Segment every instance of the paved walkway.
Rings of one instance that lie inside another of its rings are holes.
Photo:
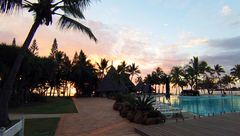
[[[61,118],[56,131],[55,136],[139,136],[139,135],[135,133],[134,128],[139,125],[131,123],[127,120],[121,117],[120,116],[118,112],[113,110],[112,108],[114,101],[112,100],[101,98],[80,98],[78,99],[73,99],[79,113],[77,113],[65,115]]]
[[[135,131],[144,136],[195,136],[240,136],[240,113],[229,113],[231,114],[226,114],[223,116],[209,117],[205,117],[200,119],[196,119],[186,120],[185,122],[169,123],[157,125],[149,126],[137,126]]]

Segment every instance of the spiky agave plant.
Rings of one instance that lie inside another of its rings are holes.
[[[152,105],[155,101],[153,96],[147,95],[149,96],[144,95],[142,96],[144,97],[138,96],[135,101],[136,106],[136,110],[145,111],[149,111],[154,109]]]

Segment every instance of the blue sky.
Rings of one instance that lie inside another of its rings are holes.
[[[103,0],[100,2],[94,3],[89,9],[87,13],[89,19],[97,20],[109,25],[123,25],[140,29],[143,31],[148,31],[152,32],[156,35],[163,35],[167,37],[168,41],[175,41],[178,37],[177,35],[183,31],[187,31],[194,32],[194,36],[200,37],[201,36],[211,38],[223,38],[239,34],[239,28],[233,27],[230,25],[239,19],[235,18],[239,16],[240,9],[238,5],[240,5],[240,1],[236,0],[203,0],[199,1],[193,0],[130,0],[132,1],[126,0],[117,1],[115,0]],[[228,6],[230,9],[228,15],[223,15],[221,12],[224,6]]]
[[[129,63],[135,62],[140,68],[144,76],[158,66],[162,67],[168,73],[172,66],[187,64],[192,56],[199,56],[201,60],[207,60],[211,66],[219,63],[224,66],[227,71],[235,65],[240,63],[239,59],[240,57],[240,1],[238,0],[117,0],[93,0],[91,6],[86,9],[85,14],[87,20],[83,23],[90,27],[99,40],[97,44],[88,39],[88,37],[76,31],[60,31],[54,23],[51,27],[42,26],[38,31],[35,37],[40,47],[40,56],[48,56],[54,38],[57,38],[60,50],[64,51],[71,57],[73,57],[74,52],[83,49],[93,61],[99,61],[99,59],[104,57],[112,61],[116,65],[125,60]],[[23,11],[13,16],[0,15],[0,42],[5,42],[10,43],[15,36],[19,45],[22,45],[24,39],[30,28],[33,20],[31,14]]]

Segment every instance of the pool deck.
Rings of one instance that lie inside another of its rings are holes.
[[[148,126],[139,126],[135,127],[135,131],[143,136],[189,136],[187,135],[194,136],[240,136],[240,113],[229,113],[227,114],[222,115],[224,116],[207,117],[203,117],[199,119],[191,119],[183,121],[175,122],[171,122],[163,124]]]
[[[55,136],[141,136],[135,132],[134,128],[139,125],[130,122],[124,118],[122,118],[119,114],[119,112],[113,110],[113,105],[114,101],[109,99],[103,98],[82,98],[76,99],[74,98],[73,100],[78,110],[78,113],[71,114],[67,114],[61,117],[61,118],[56,131]]]

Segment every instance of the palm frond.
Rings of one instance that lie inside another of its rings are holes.
[[[79,7],[83,10],[88,6],[90,5],[91,1],[92,0],[63,0],[64,4],[70,6],[75,6]]]
[[[64,15],[63,14],[59,20],[58,24],[59,24],[61,29],[66,29],[64,28],[71,29],[69,28],[80,30],[84,33],[88,35],[90,39],[93,39],[96,43],[97,41],[97,39],[96,38],[90,29],[77,21],[70,18]]]
[[[65,5],[63,6],[56,6],[53,10],[54,14],[58,9],[61,9],[64,13],[65,14],[69,16],[73,16],[74,18],[85,19],[85,18],[82,11],[79,7],[73,6],[69,6]]]
[[[0,13],[5,13],[12,12],[16,7],[16,9],[21,8],[22,4],[22,0],[0,0]]]

